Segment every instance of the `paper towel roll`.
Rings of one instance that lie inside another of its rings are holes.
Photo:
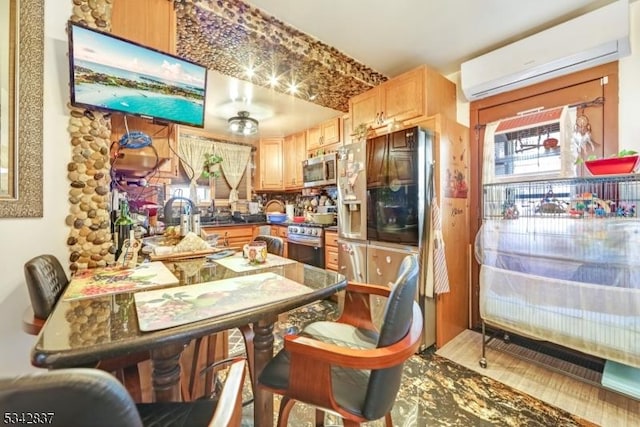
[[[294,205],[290,204],[288,204],[285,206],[285,210],[286,214],[288,220],[293,221],[294,213]]]

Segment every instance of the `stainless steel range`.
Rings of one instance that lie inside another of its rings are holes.
[[[325,268],[324,251],[324,231],[322,226],[318,225],[304,224],[298,225],[289,225],[287,235],[288,253],[288,257],[297,261],[321,268]]]

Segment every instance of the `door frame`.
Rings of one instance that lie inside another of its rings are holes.
[[[618,61],[609,63],[557,78],[527,87],[475,101],[470,103],[470,173],[470,236],[476,236],[482,221],[482,184],[482,158],[483,148],[480,141],[480,136],[484,123],[479,123],[479,118],[482,110],[496,107],[535,96],[543,96],[565,88],[590,81],[599,80],[603,83],[603,94],[605,101],[603,107],[603,140],[604,156],[618,153],[618,114],[619,96]],[[471,261],[471,327],[478,327],[481,321],[479,310],[479,271],[480,267],[474,257]]]

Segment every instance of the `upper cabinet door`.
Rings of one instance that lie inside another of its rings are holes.
[[[111,21],[113,34],[168,53],[175,54],[176,50],[176,17],[173,2],[165,0],[137,0],[133,1],[113,1]]]
[[[307,129],[306,134],[307,138],[307,150],[311,150],[319,148],[322,144],[322,129],[320,125]]]
[[[292,135],[287,136],[284,140],[283,152],[284,160],[284,169],[285,173],[284,180],[284,185],[285,189],[289,189],[302,188],[303,184],[302,163],[306,158],[306,132],[303,131]]]
[[[351,125],[354,129],[363,123],[369,126],[376,126],[376,123],[379,119],[380,109],[381,111],[379,100],[379,88],[377,87],[354,97],[350,99],[350,105]]]
[[[303,183],[303,174],[302,163],[307,157],[307,136],[305,132],[300,132],[294,135],[294,143],[295,149],[294,151],[296,154],[293,167],[295,171],[294,182],[296,187],[302,187]]]
[[[420,116],[424,114],[424,99],[425,95],[424,86],[424,71],[421,67],[396,77],[380,86],[380,100],[382,107],[381,113],[383,121],[394,120],[401,121]]]
[[[283,138],[269,138],[260,141],[259,149],[260,161],[260,189],[265,190],[283,190],[283,156],[282,152]]]
[[[339,116],[334,118],[326,121],[321,124],[322,130],[322,145],[325,145],[337,143],[341,141],[341,135],[340,120]]]

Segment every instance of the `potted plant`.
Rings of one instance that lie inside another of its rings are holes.
[[[203,168],[202,176],[207,178],[211,177],[216,178],[220,176],[219,165],[222,161],[222,157],[214,154],[210,154],[206,153],[204,157],[205,157]]]
[[[586,159],[578,158],[576,164],[584,163],[588,171],[593,175],[623,174],[634,172],[638,165],[638,160],[640,157],[635,150],[624,149],[611,156],[603,158],[599,158],[595,155],[589,155]]]
[[[353,129],[353,134],[356,140],[357,141],[365,140],[369,131],[367,124],[363,123],[361,123]]]

